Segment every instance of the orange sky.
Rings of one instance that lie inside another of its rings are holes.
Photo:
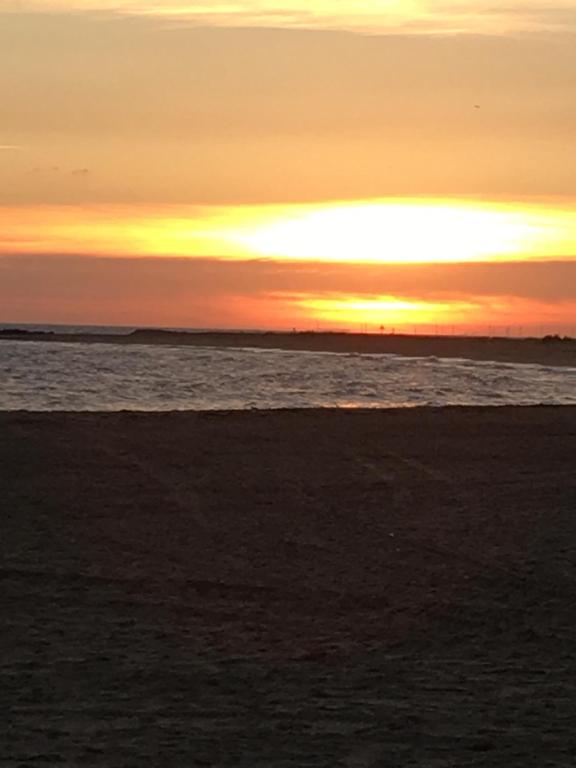
[[[78,322],[237,327],[369,327],[514,328],[518,332],[575,332],[576,294],[566,287],[576,264],[576,218],[573,74],[576,70],[576,12],[571,2],[514,0],[501,9],[478,2],[404,0],[351,3],[256,0],[154,3],[143,0],[55,0],[0,2],[0,91],[4,94],[0,141],[0,322]]]

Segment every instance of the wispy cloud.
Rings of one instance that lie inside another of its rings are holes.
[[[547,3],[542,0],[512,0],[500,7],[487,5],[483,0],[368,0],[360,4],[355,0],[313,0],[259,0],[171,0],[165,3],[158,3],[152,0],[0,0],[0,12],[38,11],[95,12],[142,16],[181,21],[202,25],[327,29],[339,29],[371,34],[388,33],[443,34],[472,33],[501,34],[517,32],[558,31],[576,31],[576,11],[573,0],[557,0]]]
[[[0,151],[20,151],[24,148],[23,147],[19,145],[9,144],[0,144]]]

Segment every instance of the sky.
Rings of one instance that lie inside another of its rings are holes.
[[[572,1],[516,0],[505,2],[414,0],[168,0],[0,0],[0,91],[3,95],[0,145],[0,322],[83,323],[192,327],[333,329],[576,335],[576,99],[576,7]]]

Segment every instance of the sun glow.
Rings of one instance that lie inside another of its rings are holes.
[[[336,327],[351,327],[365,325],[372,328],[383,327],[388,329],[437,323],[451,324],[460,322],[472,314],[476,308],[473,303],[462,301],[441,302],[435,301],[411,300],[393,296],[382,295],[375,297],[363,297],[343,296],[313,299],[303,298],[299,303],[315,320]]]
[[[497,295],[469,296],[448,301],[392,295],[359,296],[344,294],[334,294],[317,297],[303,295],[290,297],[294,305],[319,328],[343,331],[363,331],[391,333],[423,333],[440,334],[460,332],[487,335],[508,335],[512,332],[520,335],[531,326],[539,328],[540,333],[544,327],[568,327],[569,319],[574,317],[574,302],[554,305],[534,299]]]
[[[576,254],[576,215],[573,209],[540,205],[488,203],[425,199],[385,199],[361,202],[289,205],[132,207],[124,206],[0,208],[0,253],[48,253],[125,256],[168,256],[241,260],[260,258],[276,260],[355,263],[439,263],[558,259],[573,259]]]
[[[535,245],[544,246],[546,239],[554,239],[554,231],[548,231],[530,212],[517,211],[504,207],[475,207],[459,204],[398,201],[367,204],[348,204],[301,213],[278,220],[236,237],[248,249],[262,256],[287,258],[298,260],[397,263],[453,262],[519,258],[532,251]]]

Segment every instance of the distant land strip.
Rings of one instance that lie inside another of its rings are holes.
[[[133,344],[272,349],[341,353],[376,354],[391,354],[412,357],[458,358],[485,361],[576,367],[576,339],[556,336],[536,338],[483,337],[428,335],[380,334],[314,331],[277,332],[209,331],[189,332],[158,329],[138,329],[128,334],[65,333],[8,328],[0,329],[0,340],[43,342]]]

